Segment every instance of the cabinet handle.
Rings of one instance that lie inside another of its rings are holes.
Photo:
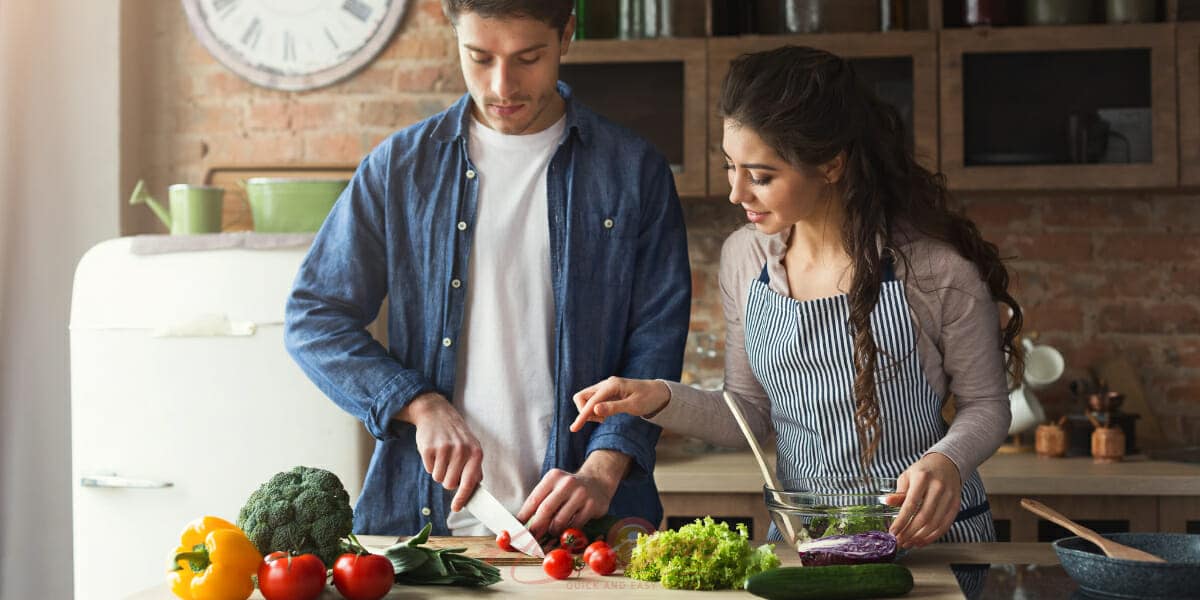
[[[144,479],[137,479],[121,477],[114,475],[95,475],[91,476],[83,476],[80,481],[82,487],[109,488],[141,488],[152,489],[173,487],[173,483],[168,481],[160,481]]]

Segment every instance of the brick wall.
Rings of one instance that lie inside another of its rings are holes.
[[[1087,375],[1090,368],[1116,355],[1127,358],[1139,374],[1146,397],[1166,435],[1172,441],[1200,444],[1200,195],[1193,193],[1052,193],[1030,194],[1008,192],[959,194],[970,216],[979,224],[986,238],[998,244],[1009,263],[1015,282],[1015,295],[1026,311],[1026,332],[1038,332],[1039,340],[1061,350],[1068,368],[1061,381],[1036,393],[1049,411],[1075,410],[1066,382]],[[721,358],[705,355],[712,342],[723,348],[723,325],[717,287],[717,265],[722,239],[741,223],[741,213],[721,199],[687,201],[686,205],[694,275],[694,303],[686,379],[701,384],[720,380]]]
[[[1028,314],[1028,330],[1063,351],[1069,369],[1061,382],[1038,394],[1051,410],[1068,408],[1066,383],[1109,355],[1125,355],[1137,369],[1149,400],[1170,439],[1200,444],[1200,198],[1196,194],[1139,192],[1050,194],[974,193],[960,196],[983,230],[1013,260],[1018,296]],[[247,84],[215,62],[190,33],[178,2],[145,3],[155,26],[146,35],[145,75],[155,84],[145,86],[142,156],[133,157],[154,191],[180,181],[199,182],[211,166],[296,163],[352,164],[391,132],[445,108],[464,91],[452,37],[436,0],[416,0],[397,37],[376,61],[350,80],[325,89],[302,93],[273,92]],[[685,380],[710,385],[720,381],[723,326],[716,281],[720,247],[724,237],[742,222],[741,213],[720,199],[685,200],[694,275],[694,305]],[[135,211],[126,222],[125,233],[152,231],[158,226],[147,211]]]
[[[352,165],[393,131],[443,110],[464,92],[454,40],[437,0],[413,1],[399,32],[378,58],[353,77],[331,87],[300,93],[278,92],[250,85],[217,62],[190,32],[182,6],[177,2],[144,2],[153,30],[130,33],[145,39],[142,55],[137,58],[145,72],[134,74],[154,82],[140,86],[144,111],[141,120],[140,156],[131,157],[152,191],[165,195],[166,185],[179,182],[201,183],[208,168],[236,165],[327,164]],[[123,231],[127,234],[161,229],[147,210],[127,210]]]

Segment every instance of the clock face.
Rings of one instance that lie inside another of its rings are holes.
[[[193,31],[210,52],[224,65],[255,84],[282,90],[304,90],[328,85],[349,76],[372,60],[386,44],[402,19],[409,0],[182,0]]]

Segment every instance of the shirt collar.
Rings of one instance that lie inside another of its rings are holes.
[[[469,94],[465,94],[441,115],[432,133],[433,138],[442,142],[450,142],[464,139],[468,136],[472,102]],[[579,108],[573,100],[572,89],[560,80],[557,84],[557,90],[565,102],[565,129],[568,134],[573,133],[579,137],[580,141],[586,143],[588,131],[585,123],[581,116]]]

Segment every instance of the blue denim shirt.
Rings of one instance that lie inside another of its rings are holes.
[[[365,158],[318,233],[296,279],[286,310],[286,345],[293,358],[322,391],[344,410],[361,420],[377,441],[354,517],[356,533],[410,535],[431,521],[434,533],[444,535],[452,492],[447,492],[424,471],[415,443],[415,427],[391,418],[419,394],[433,391],[454,398],[456,355],[464,318],[466,281],[454,288],[451,280],[464,279],[471,251],[479,185],[467,152],[471,99],[466,95],[446,111],[391,135]],[[568,426],[578,414],[571,395],[608,376],[678,380],[689,322],[691,282],[681,209],[667,161],[647,142],[571,100],[569,87],[559,82],[559,92],[566,100],[566,133],[548,166],[547,185],[554,324],[554,419],[542,472],[556,467],[574,473],[593,450],[610,449],[632,456],[633,467],[612,500],[610,514],[642,517],[657,525],[663,513],[652,475],[659,427],[625,414],[571,433]],[[388,349],[373,340],[366,330],[387,297]]]

